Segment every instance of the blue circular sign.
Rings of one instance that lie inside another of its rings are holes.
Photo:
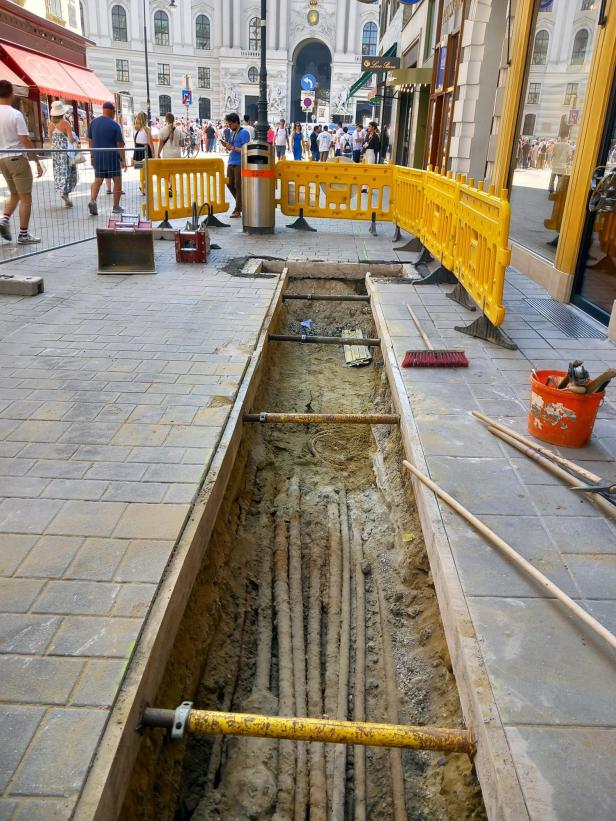
[[[303,75],[300,82],[302,90],[312,91],[316,89],[318,83],[316,77],[312,74],[308,73]]]

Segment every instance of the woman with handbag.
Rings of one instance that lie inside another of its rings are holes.
[[[48,134],[54,152],[52,156],[54,181],[55,187],[67,208],[73,206],[70,195],[77,185],[77,169],[75,161],[75,149],[78,145],[74,140],[73,131],[64,117],[71,109],[60,101],[54,101],[51,106]]]
[[[142,167],[146,156],[151,160],[154,156],[154,147],[151,129],[147,126],[147,117],[144,112],[140,112],[135,116],[134,125],[135,130],[134,139],[134,146],[135,148],[133,160],[133,165],[138,168]]]
[[[364,162],[370,164],[376,164],[378,155],[381,149],[381,145],[377,123],[373,121],[368,124],[366,139],[363,145],[363,150]]]

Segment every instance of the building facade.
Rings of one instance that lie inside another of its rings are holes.
[[[147,32],[151,109],[153,116],[172,113],[217,120],[231,111],[256,117],[260,45],[259,0],[176,0],[147,0],[145,25]],[[307,73],[317,77],[316,110],[308,116],[324,120],[355,117],[355,106],[366,99],[367,91],[348,104],[346,91],[359,75],[362,47],[376,53],[378,16],[377,7],[344,0],[274,0],[268,4],[267,49],[269,119],[305,119],[300,103],[300,78]],[[82,0],[80,5],[85,35],[97,44],[88,50],[88,64],[123,101],[127,113],[146,109],[143,3],[132,0]],[[183,75],[188,75],[192,82],[193,104],[186,110],[182,105]]]

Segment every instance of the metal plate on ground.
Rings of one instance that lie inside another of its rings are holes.
[[[361,345],[345,345],[343,349],[344,351],[345,361],[348,366],[360,366],[370,364],[372,357],[368,347]],[[352,330],[342,330],[342,338],[363,338],[364,335],[361,329],[354,329]]]
[[[528,298],[524,300],[541,315],[550,321],[570,338],[589,338],[605,340],[607,336],[593,325],[582,318],[573,310],[567,306],[549,298]]]

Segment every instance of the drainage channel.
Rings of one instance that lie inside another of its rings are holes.
[[[403,450],[379,349],[288,341],[289,337],[315,336],[375,339],[376,334],[363,280],[309,279],[297,275],[289,280],[284,303],[272,334],[286,339],[270,341],[252,418],[246,422],[236,463],[154,706],[168,710],[189,699],[194,704],[193,726],[212,728],[212,716],[197,711],[322,718],[333,720],[462,729],[463,721],[412,491],[402,466]],[[120,817],[206,821],[234,819],[465,819],[486,817],[471,759],[467,754],[405,749],[222,735],[233,716],[215,716],[219,734],[190,734],[174,742],[163,729],[146,729]],[[345,300],[296,298],[307,293]],[[372,424],[358,423],[356,418],[369,414]],[[269,722],[266,735],[284,722]]]

